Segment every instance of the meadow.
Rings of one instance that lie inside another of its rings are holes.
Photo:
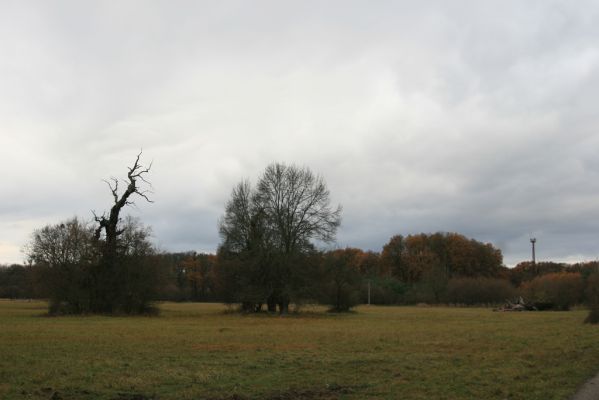
[[[282,317],[270,315],[242,315],[230,312],[221,304],[166,303],[160,304],[161,314],[155,317],[131,317],[85,316],[47,317],[46,303],[0,300],[0,399],[115,399],[124,400],[165,399],[544,399],[566,399],[599,369],[599,327],[582,324],[587,311],[511,313],[501,313],[482,308],[360,306],[355,312],[337,315],[327,313],[320,307],[307,307],[299,314]]]

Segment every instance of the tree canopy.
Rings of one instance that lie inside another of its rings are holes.
[[[266,303],[272,312],[278,304],[279,312],[287,312],[291,299],[301,297],[306,287],[307,271],[310,267],[309,254],[315,250],[314,241],[332,242],[340,223],[341,207],[332,208],[330,204],[330,194],[322,177],[314,175],[309,169],[274,162],[267,167],[254,187],[247,181],[242,181],[234,188],[219,227],[222,241],[219,251],[220,258],[233,276],[227,279],[227,283],[237,282],[238,301],[250,309],[260,308],[262,303]],[[244,265],[236,267],[241,261]]]

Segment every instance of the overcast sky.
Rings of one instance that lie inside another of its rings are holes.
[[[86,219],[110,207],[111,196],[102,178],[123,177],[141,148],[143,162],[154,162],[149,178],[154,186],[154,204],[143,203],[127,211],[152,226],[156,245],[167,251],[215,251],[219,241],[217,223],[234,184],[244,178],[255,181],[268,163],[278,161],[306,166],[325,177],[334,203],[343,205],[343,221],[335,244],[379,251],[392,235],[439,231],[456,232],[500,247],[507,266],[530,258],[530,235],[537,237],[538,259],[564,261],[599,259],[599,2],[593,1],[322,1],[70,1],[4,1],[0,3],[0,263],[23,262],[22,248],[34,229],[77,215]]]

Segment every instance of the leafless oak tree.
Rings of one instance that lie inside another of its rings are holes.
[[[118,229],[119,215],[122,209],[127,205],[135,204],[131,197],[135,195],[139,196],[151,203],[154,202],[147,196],[152,192],[149,190],[143,190],[140,188],[139,181],[151,186],[144,176],[151,170],[152,162],[147,168],[140,163],[141,151],[137,156],[133,165],[128,167],[127,180],[123,181],[126,185],[125,191],[119,195],[119,180],[113,177],[109,180],[105,180],[113,196],[114,202],[107,217],[105,213],[100,216],[93,212],[95,221],[99,224],[95,232],[96,239],[100,239],[103,230],[105,235],[105,239],[103,253],[105,260],[113,260],[116,254],[117,248],[117,239],[124,231]]]

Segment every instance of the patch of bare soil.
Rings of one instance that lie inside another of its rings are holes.
[[[345,387],[336,386],[323,389],[309,389],[289,390],[267,398],[270,400],[334,400],[339,398],[339,395],[343,394],[350,393],[352,389]]]
[[[51,400],[62,400],[62,397],[59,392],[50,387],[44,387],[33,393],[37,396]],[[24,395],[28,393],[22,392],[20,393]]]
[[[292,389],[290,389],[275,393],[259,399],[258,400],[337,400],[341,394],[351,393],[354,388],[347,386],[329,385],[324,388]],[[203,399],[206,400],[256,400],[256,398],[249,397],[237,394],[226,397]]]
[[[348,386],[341,386],[332,384],[322,388],[290,389],[274,393],[261,398],[251,397],[239,394],[234,394],[226,397],[200,398],[197,400],[337,400],[341,394],[351,393],[355,388]],[[159,400],[159,397],[155,395],[147,395],[139,393],[119,393],[110,400]],[[56,391],[50,388],[44,388],[39,392],[50,400],[62,400],[62,396]]]
[[[207,343],[205,344],[197,344],[192,347],[193,350],[210,351],[236,352],[240,351],[269,350],[279,351],[298,350],[305,350],[316,349],[315,345],[292,344],[276,345],[269,345],[245,343],[231,343],[223,344]]]
[[[158,398],[159,397],[144,395],[145,394],[133,393],[118,393],[117,397],[115,397],[111,400],[157,400]]]

